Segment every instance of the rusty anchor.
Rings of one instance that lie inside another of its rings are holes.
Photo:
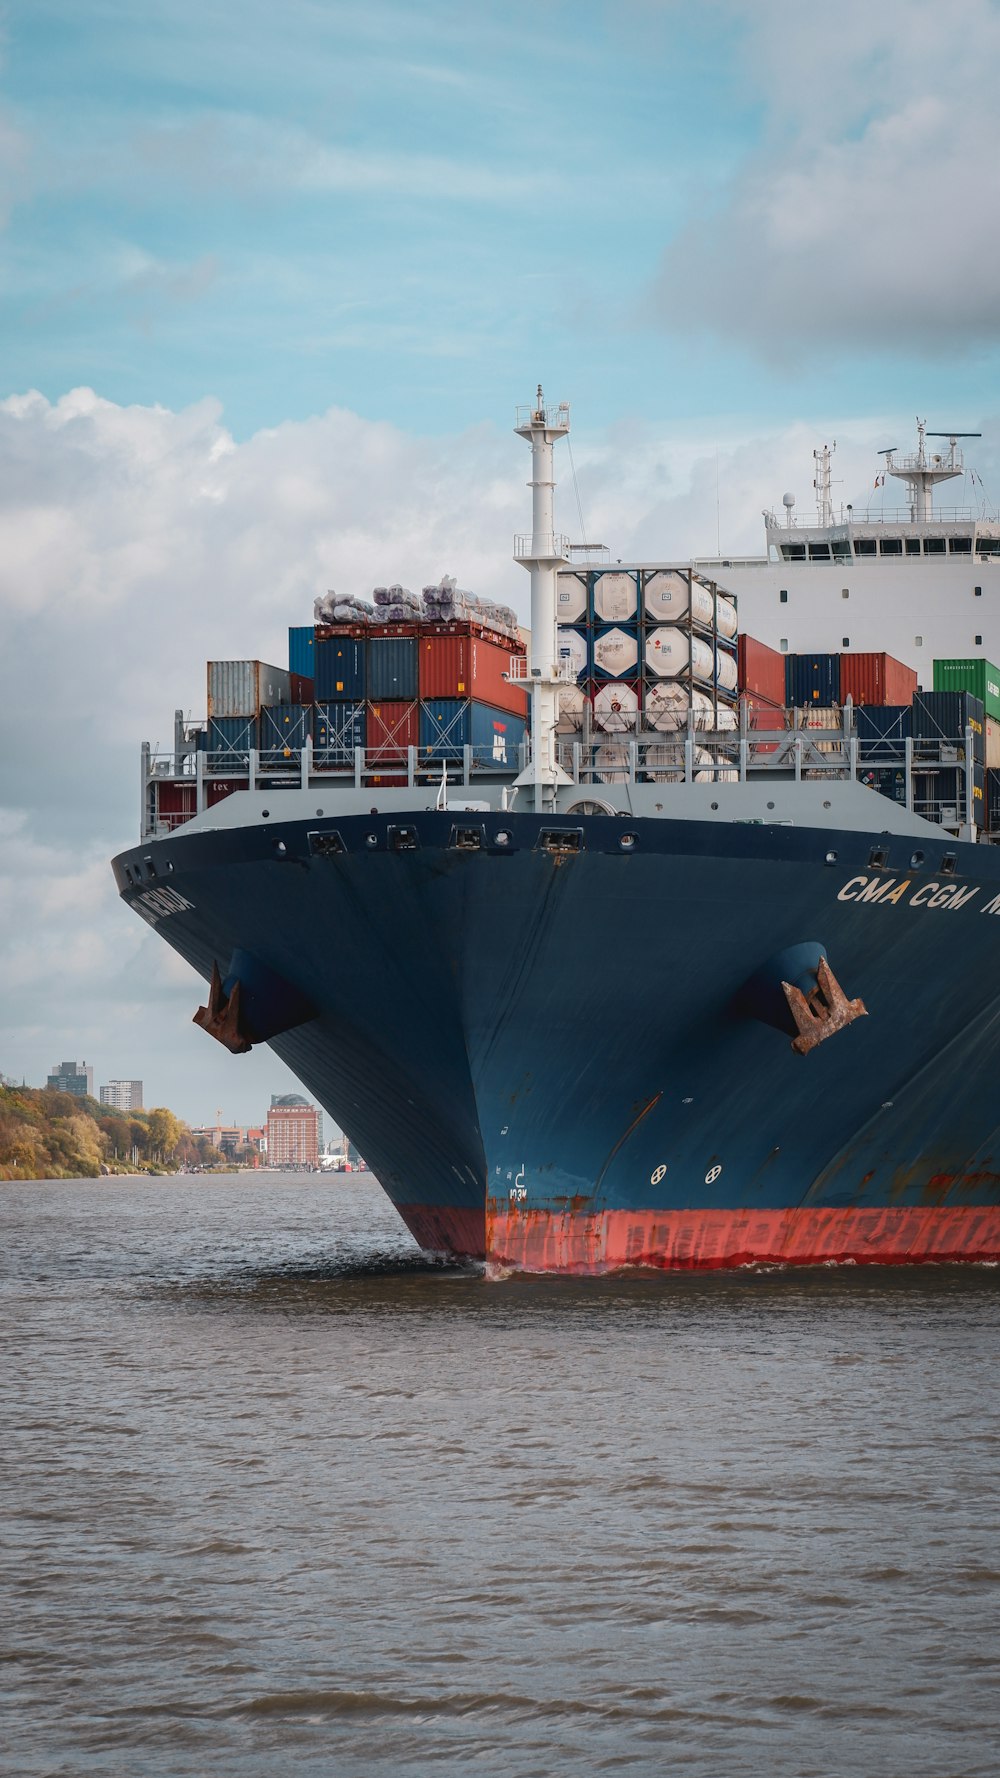
[[[234,1054],[248,1053],[253,1047],[241,1028],[240,1011],[241,982],[237,979],[229,996],[225,994],[218,963],[214,961],[207,1005],[198,1008],[192,1020]]]
[[[799,1054],[807,1054],[830,1036],[867,1014],[867,1009],[861,999],[849,1000],[830,969],[825,957],[820,957],[816,966],[817,986],[807,995],[792,983],[783,980],[782,987],[791,1013],[799,1033],[790,1046]]]

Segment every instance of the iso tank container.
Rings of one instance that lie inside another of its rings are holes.
[[[785,705],[786,656],[744,633],[739,636],[737,646],[737,665],[739,689],[763,698],[773,705]]]
[[[435,700],[420,704],[419,741],[421,752],[433,759],[463,759],[465,746],[471,746],[474,766],[515,766],[519,761],[519,750],[526,733],[526,719],[512,713],[465,700]]]
[[[593,701],[593,719],[595,728],[605,733],[618,734],[633,732],[637,729],[639,716],[639,688],[635,685],[616,683],[605,683],[595,690]]]
[[[859,746],[859,759],[874,764],[905,757],[905,743],[912,733],[912,716],[910,703],[896,705],[860,706],[855,710],[855,725]]]
[[[609,570],[594,574],[592,604],[595,624],[628,624],[637,622],[639,604],[638,574],[619,570]]]
[[[556,731],[561,735],[573,735],[579,733],[584,727],[586,706],[588,702],[587,689],[582,685],[561,687],[558,693]]]
[[[210,718],[256,717],[263,706],[293,702],[290,671],[256,660],[208,661],[207,666],[207,713]]]
[[[656,628],[647,634],[645,642],[645,659],[648,672],[657,677],[675,677],[687,673],[706,684],[716,684],[723,692],[735,692],[737,685],[737,662],[733,656],[713,646],[705,639],[674,626]]]
[[[644,727],[664,734],[687,729],[692,710],[695,728],[706,729],[714,726],[715,712],[711,696],[697,688],[691,689],[685,684],[675,681],[646,682],[643,715]]]
[[[302,750],[311,731],[312,707],[298,704],[286,704],[266,708],[261,711],[259,727],[259,745],[262,757],[266,760],[271,756],[288,757]]]
[[[840,700],[843,704],[850,695],[855,706],[909,705],[917,689],[917,675],[915,671],[886,653],[873,652],[841,653],[840,662]]]
[[[408,762],[408,748],[419,746],[419,706],[413,701],[387,701],[378,704],[368,703],[366,722],[366,744],[371,765],[377,767]]]
[[[933,688],[934,692],[966,691],[982,702],[987,717],[1000,722],[1000,670],[991,661],[975,658],[952,658],[933,661]]]
[[[560,571],[557,576],[556,603],[556,615],[558,624],[587,623],[589,614],[588,587],[588,574]]]
[[[688,570],[671,569],[653,571],[645,576],[643,591],[643,610],[648,623],[675,623],[690,619],[695,626],[715,632],[730,640],[737,634],[738,622],[735,604],[723,594],[701,581]]]
[[[290,626],[288,633],[289,672],[311,678],[315,678],[315,625],[306,626]]]
[[[967,691],[943,692],[918,692],[913,700],[911,721],[915,755],[925,754],[937,748],[939,756],[946,758],[953,750],[957,761],[965,757],[966,731],[971,728],[973,760],[985,766],[985,714],[982,702]]]
[[[527,696],[524,683],[514,684],[508,680],[512,657],[522,655],[523,651],[518,644],[490,640],[475,632],[471,626],[456,627],[444,633],[438,628],[431,634],[423,633],[418,640],[418,689],[420,699],[467,697],[527,717]]]
[[[317,636],[315,648],[316,670],[316,701],[325,702],[341,699],[355,704],[365,698],[366,690],[367,642],[364,638],[346,634]]]
[[[367,694],[370,702],[388,701],[392,702],[413,701],[418,698],[418,642],[416,633],[373,637],[367,644]]]
[[[813,705],[828,707],[841,703],[840,682],[840,668],[841,658],[839,654],[790,654],[785,657],[785,703],[793,707]]]
[[[594,634],[592,642],[593,677],[600,679],[622,679],[635,678],[639,670],[640,648],[638,632],[619,626],[597,630]]]
[[[558,661],[569,663],[578,681],[585,680],[590,676],[590,641],[587,632],[577,628],[560,625],[557,629],[556,645]]]
[[[365,708],[362,703],[333,700],[323,703],[316,703],[313,714],[313,763],[319,769],[353,766],[355,749],[365,745]]]

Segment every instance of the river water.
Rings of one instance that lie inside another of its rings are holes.
[[[422,1258],[371,1179],[248,1176],[1,1185],[0,1556],[5,1604],[0,1623],[0,1768],[5,1774],[267,1778],[290,1775],[684,1773],[703,1778],[994,1778],[1000,1764],[1000,1272],[838,1270],[574,1281],[484,1278]]]

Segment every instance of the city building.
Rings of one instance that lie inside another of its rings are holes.
[[[47,1088],[72,1094],[76,1096],[93,1096],[94,1084],[94,1068],[84,1061],[78,1065],[75,1061],[64,1061],[54,1066],[46,1082]]]
[[[272,1095],[267,1121],[267,1165],[272,1168],[318,1167],[321,1135],[321,1112],[298,1094]]]
[[[240,1126],[228,1126],[218,1123],[211,1126],[192,1126],[192,1136],[196,1139],[206,1139],[223,1152],[232,1157],[236,1150],[244,1145],[246,1131]]]
[[[100,1088],[100,1103],[123,1112],[132,1112],[143,1108],[143,1082],[139,1080],[112,1080]]]

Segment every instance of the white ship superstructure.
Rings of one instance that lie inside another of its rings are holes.
[[[782,513],[764,511],[767,555],[758,557],[721,556],[696,558],[695,566],[737,595],[741,629],[782,652],[886,651],[916,669],[926,690],[931,686],[933,659],[962,657],[1000,659],[1000,518],[984,506],[935,506],[934,491],[941,484],[966,474],[960,439],[979,434],[933,433],[919,419],[917,451],[898,457],[896,447],[880,453],[884,464],[872,492],[880,492],[892,477],[905,484],[905,504],[896,507],[870,502],[864,510],[847,505],[836,511],[832,500],[832,448],[826,445],[814,452],[816,515],[800,519],[793,494],[783,496]]]

